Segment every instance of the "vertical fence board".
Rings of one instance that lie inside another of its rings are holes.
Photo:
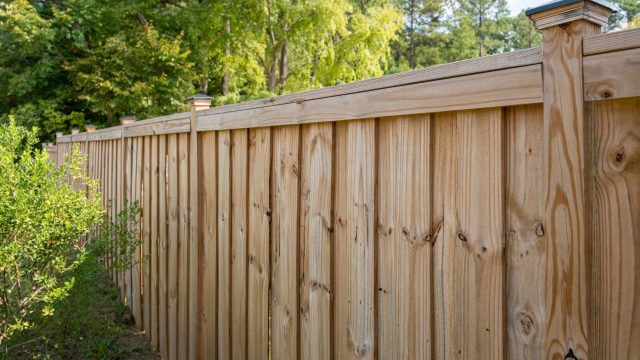
[[[167,249],[168,305],[167,309],[168,317],[168,358],[173,359],[178,359],[178,308],[178,229],[179,225],[178,192],[178,137],[175,133],[167,136],[168,169],[167,167],[168,197],[168,229],[166,240],[168,244]]]
[[[231,272],[232,277],[231,284],[231,347],[233,358],[245,359],[247,354],[247,342],[246,338],[247,330],[247,233],[247,199],[248,133],[246,129],[231,131],[232,146],[231,151],[232,173],[231,180]]]
[[[591,103],[589,108],[590,124],[593,129],[593,207],[591,211],[592,254],[590,323],[591,327],[589,348],[592,359],[634,359],[640,356],[640,98],[613,100]]]
[[[124,168],[124,142],[122,138],[117,140],[117,148],[116,169],[115,167],[117,189],[116,190],[116,197],[117,205],[116,210],[118,214],[123,210],[124,191],[123,184],[124,176],[123,172]],[[128,301],[126,291],[127,284],[126,283],[126,269],[123,263],[122,268],[118,273],[118,282],[121,293],[121,299],[126,305]],[[124,257],[124,248],[119,251]]]
[[[158,319],[159,321],[158,311],[158,226],[159,219],[158,212],[158,180],[159,176],[158,167],[158,136],[151,137],[150,152],[151,163],[150,166],[150,194],[149,198],[150,202],[147,207],[147,213],[150,218],[150,246],[150,258],[148,261],[150,264],[150,286],[149,290],[150,310],[150,332],[149,336],[154,346],[158,348]]]
[[[179,188],[178,200],[179,204],[178,264],[178,271],[179,275],[178,284],[178,358],[185,359],[188,355],[188,323],[189,319],[188,306],[188,291],[189,243],[188,207],[189,195],[189,134],[185,133],[178,134],[179,158],[178,178]]]
[[[217,327],[216,319],[217,311],[216,305],[217,291],[217,177],[216,169],[217,155],[216,132],[205,132],[200,135],[199,144],[199,160],[201,171],[201,176],[199,184],[201,197],[199,208],[200,214],[199,218],[200,224],[199,228],[202,238],[201,258],[203,262],[202,283],[202,337],[200,343],[202,347],[202,359],[216,359]]]
[[[133,157],[132,150],[132,139],[124,139],[124,147],[123,164],[124,162],[123,188],[124,192],[123,196],[125,204],[131,202],[133,189],[132,186],[134,183],[132,177],[133,173],[132,169],[133,165],[132,161]],[[134,302],[132,288],[132,266],[128,266],[125,272],[125,276],[127,305],[132,311]],[[133,255],[130,256],[130,261],[133,261]],[[130,227],[131,223],[126,226]]]
[[[463,357],[494,359],[504,358],[504,283],[503,241],[504,223],[504,180],[502,155],[503,141],[503,121],[501,108],[458,112],[457,118],[457,144],[458,154],[456,174],[456,208],[455,217],[457,232],[455,239],[456,249],[453,259],[456,268],[452,276],[453,284],[456,288],[457,298],[454,303],[457,332]]]
[[[298,229],[299,153],[299,126],[273,127],[272,187],[273,197],[271,266],[272,282],[271,320],[272,350],[272,358],[277,359],[298,359],[298,296],[297,269]]]
[[[142,146],[141,141],[137,138],[132,138],[128,141],[131,141],[131,201],[136,201],[140,202],[142,179]],[[142,307],[140,293],[141,290],[140,285],[140,260],[141,254],[139,244],[134,251],[132,262],[134,267],[131,270],[131,285],[134,298],[131,303],[133,315],[136,321],[136,327],[142,330]],[[140,239],[140,225],[138,222],[137,229],[138,239]],[[138,214],[135,219],[140,222],[140,214]]]
[[[335,275],[335,297],[334,334],[335,358],[373,359],[375,350],[375,310],[374,306],[375,288],[375,222],[374,214],[375,208],[375,146],[376,124],[375,120],[358,120],[336,123],[336,160],[335,199],[335,239],[334,243]]]
[[[217,337],[218,359],[229,359],[231,355],[230,313],[232,304],[230,302],[231,276],[231,220],[231,135],[231,131],[220,131],[218,134],[218,201],[218,268],[218,326]]]
[[[381,358],[429,359],[431,355],[431,259],[430,168],[430,127],[429,114],[381,119],[379,126],[379,158],[377,178],[378,256],[377,271],[378,281],[376,285],[378,301],[378,353]]]
[[[142,226],[143,232],[142,255],[144,260],[142,267],[143,271],[142,290],[143,295],[142,299],[143,303],[143,321],[145,334],[151,335],[151,303],[150,299],[151,295],[151,289],[150,278],[151,274],[150,263],[151,252],[150,254],[152,240],[150,236],[151,230],[151,219],[152,215],[151,208],[151,155],[151,140],[149,136],[143,137],[143,154],[144,158],[143,165],[143,186],[142,215],[143,221]]]
[[[500,109],[481,110],[439,114],[435,117],[434,150],[434,225],[442,221],[442,230],[437,238],[434,252],[435,274],[435,356],[439,358],[487,358],[498,359],[504,357],[504,326],[503,241],[504,213],[502,147],[502,114]]]
[[[167,238],[167,228],[169,221],[169,216],[167,203],[168,197],[168,163],[166,141],[166,135],[160,135],[158,138],[158,172],[159,176],[158,183],[158,253],[158,286],[159,326],[158,335],[159,347],[159,351],[162,358],[168,358],[169,355],[168,350],[170,338],[168,336],[168,284],[167,273],[168,263],[167,258],[169,242]]]
[[[540,359],[545,357],[542,346],[543,332],[546,327],[545,311],[544,272],[546,252],[546,244],[544,240],[544,229],[541,223],[544,209],[542,186],[539,177],[531,174],[542,174],[543,138],[543,122],[542,107],[538,105],[511,107],[506,110],[507,142],[506,151],[507,169],[506,198],[506,251],[508,353],[510,359]]]
[[[249,187],[248,214],[248,259],[249,263],[248,274],[248,319],[250,323],[248,330],[248,359],[267,359],[269,355],[269,276],[270,269],[269,248],[270,186],[271,132],[270,128],[249,129],[249,172],[248,183]]]
[[[332,209],[333,145],[333,124],[328,123],[302,125],[301,163],[300,244],[301,273],[300,300],[300,358],[305,359],[331,359],[331,293],[333,284],[331,282],[331,246],[333,228]]]

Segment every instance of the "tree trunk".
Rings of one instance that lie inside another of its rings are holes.
[[[227,61],[226,63],[229,64],[230,50],[230,31],[231,33],[230,24],[230,20],[226,18],[225,25],[226,42],[225,47],[225,57]],[[225,65],[225,71],[223,76],[222,93],[223,96],[228,94],[229,91],[230,73],[228,69],[228,65]]]
[[[415,69],[415,47],[414,43],[415,9],[415,1],[412,0],[410,3],[410,7],[409,14],[410,18],[409,33],[409,64],[411,69]]]
[[[278,87],[279,85],[279,91],[280,93],[287,79],[288,73],[288,43],[286,39],[285,39],[282,46],[280,54],[280,77]]]

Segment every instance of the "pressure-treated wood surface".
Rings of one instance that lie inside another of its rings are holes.
[[[580,359],[588,357],[587,324],[587,246],[588,239],[586,206],[588,197],[584,190],[586,185],[585,172],[585,148],[582,61],[582,36],[599,33],[599,26],[580,19],[563,26],[554,26],[543,30],[543,69],[544,83],[550,85],[544,87],[544,117],[543,168],[541,174],[543,187],[544,209],[542,224],[549,245],[547,249],[548,261],[544,269],[546,294],[545,311],[548,317],[544,333],[543,346],[546,350],[545,358],[564,358],[569,355]]]
[[[302,125],[301,150],[300,241],[300,276],[300,357],[304,359],[331,359],[331,336],[331,302],[332,287],[331,270],[332,237],[333,229],[332,199],[333,159],[333,124],[329,123]]]
[[[223,359],[230,359],[231,332],[230,322],[231,316],[231,304],[230,300],[231,290],[231,197],[231,131],[222,131],[218,133],[217,148],[218,195],[217,224],[218,267],[217,268],[218,274],[217,312],[218,310],[217,342],[218,358]]]
[[[271,234],[271,282],[272,286],[271,303],[271,342],[273,358],[298,359],[298,319],[299,315],[298,302],[298,265],[299,187],[300,166],[299,161],[300,126],[273,127],[272,182],[272,204],[273,208]]]
[[[430,128],[431,124],[429,115],[380,119],[378,134],[377,204],[377,282],[378,354],[380,358],[430,359],[433,342],[431,330],[432,273],[431,220],[431,194],[430,157],[431,141]]]
[[[589,320],[590,326],[590,347],[591,359],[637,359],[640,355],[640,98],[589,103],[589,125],[593,130],[593,188],[593,198],[589,230],[592,234],[591,285]]]
[[[530,105],[510,108],[506,110],[507,165],[506,186],[505,194],[506,198],[505,238],[506,246],[506,284],[507,294],[506,307],[508,343],[508,357],[512,359],[545,359],[545,350],[542,346],[546,327],[548,321],[544,306],[546,301],[544,269],[546,265],[548,244],[545,235],[545,229],[542,223],[544,207],[540,178],[531,174],[542,174],[543,158],[543,132],[544,128],[542,106],[538,105]]]
[[[175,133],[167,136],[166,141],[167,145],[167,206],[168,228],[166,239],[167,243],[167,313],[168,320],[167,325],[168,332],[167,337],[168,349],[167,358],[172,359],[178,359],[178,255],[178,241],[179,235],[178,231],[179,225],[178,190],[178,137]]]
[[[177,114],[126,126],[59,138],[55,161],[61,166],[75,144],[90,159],[84,170],[100,180],[103,205],[111,204],[105,218],[113,221],[127,200],[141,202],[139,231],[143,242],[135,252],[133,268],[117,271],[117,243],[113,240],[103,261],[135,319],[164,359],[633,359],[640,358],[640,104],[637,89],[635,32],[580,38],[595,29],[581,21],[562,27],[545,29],[544,66],[530,59],[503,71],[486,62],[493,74],[480,71],[451,79],[438,77],[378,87],[373,83],[312,93],[297,104],[296,95],[222,110]],[[85,191],[82,184],[73,183],[74,190]]]
[[[247,338],[248,354],[248,359],[261,359],[268,358],[269,350],[269,298],[270,260],[269,256],[270,224],[271,209],[270,204],[271,132],[269,128],[249,129],[248,202],[248,249],[247,316],[249,322]]]
[[[200,186],[199,223],[199,231],[202,238],[202,247],[200,252],[202,261],[202,289],[201,330],[200,351],[204,359],[211,359],[216,358],[217,332],[217,295],[218,291],[217,280],[217,260],[218,256],[217,241],[217,167],[217,134],[213,132],[202,133],[199,139],[200,154],[199,158],[200,176],[199,182]]]
[[[231,185],[231,294],[231,350],[233,358],[246,359],[247,347],[246,337],[247,329],[247,240],[247,199],[248,133],[246,129],[231,131]]]
[[[335,170],[335,213],[334,217],[335,275],[334,315],[333,319],[334,349],[336,356],[352,359],[373,359],[376,350],[375,307],[375,208],[376,120],[359,120],[355,121],[336,123]]]

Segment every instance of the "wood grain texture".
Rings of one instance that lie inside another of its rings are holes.
[[[230,300],[231,288],[231,181],[231,131],[219,131],[217,141],[218,149],[217,153],[218,157],[218,216],[217,220],[218,226],[218,317],[217,346],[219,359],[227,359],[231,358],[231,329],[230,325],[231,317],[231,304]]]
[[[158,171],[159,175],[158,194],[158,293],[159,300],[158,302],[159,310],[159,351],[162,358],[169,358],[168,348],[170,339],[168,337],[168,263],[167,259],[170,240],[167,239],[169,218],[168,193],[168,172],[167,139],[164,134],[158,137]]]
[[[583,55],[589,55],[617,51],[640,47],[640,29],[628,29],[630,30],[616,31],[608,33],[585,36],[583,40]]]
[[[123,127],[122,133],[125,138],[127,137],[144,136],[166,134],[190,132],[191,125],[191,120],[189,111],[184,113],[178,113],[140,121],[125,125]]]
[[[640,355],[640,98],[591,103],[588,109],[589,125],[593,130],[593,151],[592,160],[593,198],[589,230],[591,234],[591,274],[589,323],[590,355],[591,359],[638,359]]]
[[[562,358],[571,354],[580,359],[588,357],[587,328],[587,278],[586,247],[588,235],[586,229],[585,193],[584,118],[582,80],[582,37],[600,32],[600,28],[594,24],[579,20],[560,26],[549,27],[543,31],[544,121],[544,132],[543,191],[545,202],[543,225],[549,246],[547,252],[549,261],[546,267],[546,296],[545,311],[549,319],[545,332],[546,336],[544,346],[547,358]]]
[[[203,267],[203,260],[200,255],[201,243],[202,239],[199,232],[200,221],[199,216],[200,189],[199,182],[202,175],[201,165],[199,159],[199,136],[196,130],[195,123],[197,119],[197,115],[194,108],[190,115],[189,154],[189,196],[188,213],[189,235],[189,249],[188,284],[189,291],[188,298],[188,308],[189,316],[188,325],[189,329],[188,346],[188,354],[187,358],[194,359],[202,357],[201,347],[199,342],[201,337],[201,321],[202,295],[201,279]]]
[[[506,149],[507,172],[506,189],[506,259],[508,355],[512,359],[540,359],[545,357],[543,342],[547,322],[545,310],[545,284],[544,269],[547,261],[546,254],[547,244],[544,234],[544,227],[541,222],[544,214],[544,199],[540,178],[532,174],[541,174],[543,170],[543,136],[544,126],[542,105],[529,105],[515,107],[506,109],[507,144]]]
[[[503,251],[504,247],[503,168],[502,154],[503,126],[501,109],[485,109],[436,116],[435,148],[434,175],[436,179],[434,193],[439,193],[434,203],[434,216],[436,223],[442,222],[442,236],[436,237],[435,262],[436,306],[436,357],[452,357],[470,359],[499,359],[504,357],[505,320],[504,307],[504,274]]]
[[[158,182],[159,178],[158,159],[158,136],[152,136],[150,146],[150,174],[149,203],[146,210],[147,214],[150,218],[150,259],[146,260],[150,263],[150,286],[147,297],[150,302],[150,331],[149,336],[154,346],[158,349],[158,330],[159,326],[158,293],[158,232],[159,225],[158,206]]]
[[[632,97],[636,97],[640,96],[640,59],[640,48],[584,57],[583,61],[584,81],[584,100],[599,100]]]
[[[375,214],[375,151],[376,123],[373,119],[336,123],[335,186],[335,234],[333,258],[335,259],[335,308],[333,337],[335,357],[345,359],[373,359],[375,350],[375,289]]]
[[[198,112],[201,116],[276,106],[286,104],[333,97],[424,82],[431,82],[437,80],[446,79],[468,75],[536,64],[540,64],[542,60],[542,51],[539,47],[502,54],[438,65],[422,69],[409,71],[385,76],[373,79],[365,80],[297,93],[257,100],[236,104],[222,106]]]
[[[136,300],[133,304],[133,312],[135,315],[137,328],[142,330],[143,324],[142,301],[142,264],[141,260],[142,256],[142,245],[138,245],[135,250],[134,256],[137,262],[134,267],[133,272],[133,284],[134,292],[136,295]],[[132,186],[133,190],[133,200],[138,202],[140,205],[142,198],[142,181],[143,159],[143,150],[144,152],[142,141],[140,138],[133,138],[132,153],[134,156],[132,163],[134,176],[133,177],[134,185]],[[137,228],[139,237],[142,237],[141,226],[141,214],[138,214],[137,219],[138,223]]]
[[[188,276],[189,264],[189,217],[188,213],[189,209],[189,133],[180,133],[178,136],[178,200],[179,204],[178,253],[178,358],[185,359],[188,357],[189,321],[189,310],[188,306],[189,284]]]
[[[144,260],[142,264],[143,272],[142,290],[143,296],[143,328],[146,334],[151,334],[151,277],[151,220],[152,214],[151,209],[151,180],[152,176],[151,169],[151,138],[147,136],[143,138],[143,152],[144,156],[143,169],[143,189],[142,212],[142,232],[143,236],[142,249],[142,255]]]
[[[430,118],[429,114],[411,116],[384,118],[380,120],[378,134],[377,204],[377,272],[376,292],[378,308],[378,354],[380,358],[430,359],[432,343],[431,324],[432,231],[431,227]]]
[[[300,358],[305,359],[331,359],[331,295],[332,291],[331,276],[331,258],[333,230],[332,207],[333,155],[333,124],[329,123],[302,125],[301,151],[301,192],[300,215],[300,332]]]
[[[198,131],[297,124],[358,119],[382,116],[389,116],[502,106],[536,103],[542,102],[542,78],[540,65],[531,65],[522,67],[435,81],[357,93],[327,98],[227,113],[198,116]]]
[[[199,229],[202,239],[201,256],[202,262],[202,310],[201,323],[202,333],[200,343],[202,350],[202,359],[216,359],[217,325],[216,319],[217,311],[217,232],[217,173],[216,169],[217,161],[217,132],[205,132],[200,135],[199,144],[200,152],[199,157],[200,169],[199,194],[200,192],[199,218],[200,224]]]
[[[271,313],[271,334],[272,358],[277,359],[298,359],[298,353],[298,260],[298,224],[299,178],[300,174],[299,153],[300,130],[299,126],[273,127],[272,185],[273,207],[271,234],[272,243],[271,254],[271,282],[272,286]]]
[[[270,263],[269,254],[270,236],[270,216],[271,212],[270,197],[271,141],[271,128],[262,128],[249,130],[249,170],[248,184],[249,188],[248,197],[248,259],[249,263],[248,274],[248,304],[247,315],[250,322],[247,341],[249,359],[267,359],[269,355],[269,285]]]
[[[245,359],[247,355],[247,247],[247,200],[248,190],[247,186],[248,168],[248,133],[246,129],[231,131],[231,175],[231,294],[231,347],[233,358]]]
[[[131,143],[128,139],[123,141],[124,150],[123,163],[124,163],[123,170],[123,191],[124,189],[123,198],[125,203],[131,202],[131,182],[132,184],[131,178],[132,172],[131,170],[132,166],[131,162],[132,154],[131,155],[132,148]],[[133,309],[132,305],[133,299],[132,300],[131,283],[131,268],[127,268],[125,271],[126,297],[126,305],[131,309]],[[129,261],[133,261],[133,255],[131,254]],[[127,224],[127,228],[132,225]]]
[[[178,176],[174,176],[178,173],[178,137],[175,133],[167,136],[166,140],[167,154],[167,183],[168,231],[166,235],[167,247],[167,315],[168,319],[167,326],[168,331],[167,336],[168,345],[167,358],[172,359],[178,359],[178,260],[179,213],[178,202]]]

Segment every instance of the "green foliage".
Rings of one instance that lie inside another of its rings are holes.
[[[0,344],[14,333],[30,327],[29,317],[36,312],[46,316],[56,312],[51,304],[65,296],[74,283],[62,281],[63,276],[77,265],[77,255],[82,248],[79,238],[87,234],[94,225],[100,222],[103,210],[98,197],[96,181],[86,178],[80,167],[84,160],[78,149],[74,148],[64,167],[58,168],[48,160],[48,155],[44,151],[34,149],[37,143],[36,130],[30,131],[11,122],[0,126]],[[87,191],[73,191],[72,183],[87,185]]]
[[[71,285],[65,289],[67,296],[61,297],[52,302],[50,307],[56,310],[51,314],[36,313],[29,319],[34,325],[27,329],[17,332],[0,347],[0,359],[155,359],[160,358],[151,351],[151,345],[144,335],[137,331],[133,325],[133,320],[127,308],[119,299],[120,291],[114,285],[94,252],[84,252],[78,260],[77,266],[65,275],[64,281]]]
[[[113,259],[113,269],[116,271],[122,271],[147,260],[145,259],[136,259],[134,255],[137,249],[142,243],[142,239],[139,232],[139,214],[140,210],[138,202],[126,202],[123,210],[118,213],[115,221],[110,221],[106,215],[104,220],[94,233],[88,246],[88,250],[95,256],[99,258],[104,258],[108,256]],[[105,214],[110,214],[108,208]]]
[[[157,114],[177,112],[187,110],[181,97],[192,91],[193,75],[190,70],[193,64],[188,60],[188,51],[181,48],[181,37],[172,40],[162,37],[151,25],[136,34],[120,34],[107,38],[102,45],[92,50],[88,56],[77,60],[65,67],[69,71],[78,92],[79,98],[85,101],[88,107],[96,113],[107,116],[111,124],[120,119],[114,117],[118,115],[133,114],[142,118],[152,117]]]
[[[116,125],[121,116],[133,115],[141,119],[187,110],[182,100],[199,91],[214,96],[214,104],[218,105],[344,83],[400,71],[535,46],[541,38],[523,14],[513,17],[508,14],[505,0],[184,0],[177,1],[155,0],[0,0],[0,94],[0,122],[8,122],[8,114],[13,114],[18,124],[29,127],[38,125],[42,141],[52,141],[54,132],[80,128],[89,122],[102,127]],[[626,17],[637,13],[635,0],[615,0],[624,5]]]

